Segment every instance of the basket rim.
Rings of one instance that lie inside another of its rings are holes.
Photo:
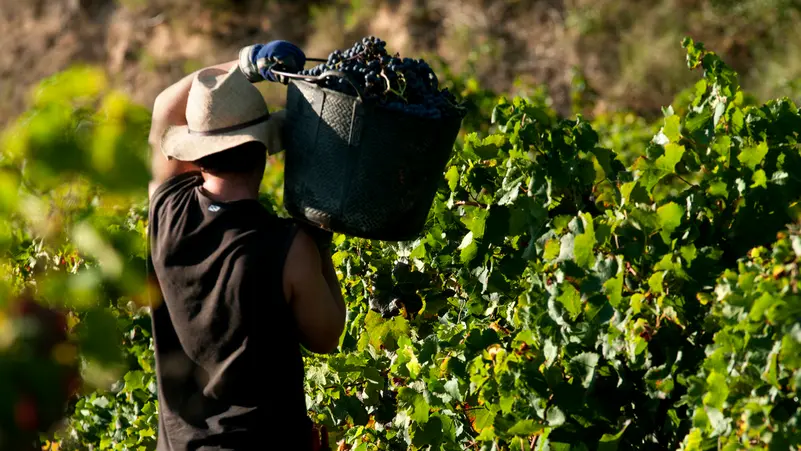
[[[291,80],[290,83],[301,84],[311,88],[321,90],[325,92],[345,97],[354,101],[355,102],[360,103],[366,106],[370,104],[366,104],[360,97],[351,95],[338,91],[328,88],[322,87],[314,83],[309,82],[305,80]]]
[[[426,122],[440,122],[453,121],[458,120],[461,129],[461,124],[466,116],[467,112],[463,107],[462,115],[452,116],[442,116],[438,119],[419,116],[402,111],[391,109],[380,104],[364,102],[362,98],[328,88],[322,87],[314,83],[309,82],[305,80],[291,80],[290,83],[301,84],[310,88],[320,90],[327,93],[346,98],[362,105],[362,107],[368,110],[377,110],[391,114],[398,115],[406,118],[415,119]]]

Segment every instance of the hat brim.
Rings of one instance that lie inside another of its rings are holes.
[[[188,126],[175,126],[168,129],[164,134],[161,141],[161,150],[167,156],[182,161],[192,161],[251,142],[259,142],[265,145],[269,154],[275,154],[279,149],[271,149],[268,122],[263,122],[233,132],[211,135],[197,135],[189,133]]]

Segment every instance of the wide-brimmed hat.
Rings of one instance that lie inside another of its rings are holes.
[[[188,97],[186,112],[187,125],[170,127],[162,137],[161,148],[164,155],[183,161],[194,161],[209,155],[247,143],[256,141],[264,144],[270,153],[275,153],[280,149],[270,149],[269,110],[259,90],[248,81],[238,68],[234,67],[229,72],[219,69],[208,69],[200,71],[194,79]]]

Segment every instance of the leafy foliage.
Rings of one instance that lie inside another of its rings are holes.
[[[44,81],[34,95],[32,108],[3,134],[3,153],[0,162],[0,317],[3,338],[0,342],[0,376],[6,383],[0,397],[0,448],[15,450],[36,438],[36,431],[47,431],[63,416],[66,400],[77,392],[88,395],[97,387],[107,388],[130,369],[144,370],[147,378],[153,379],[147,314],[140,312],[145,300],[144,244],[146,213],[141,201],[149,177],[146,163],[148,110],[130,103],[124,96],[108,88],[104,75],[95,69],[79,67]],[[105,401],[94,395],[71,401],[73,431],[61,448],[83,449],[111,437],[101,418],[115,423],[113,396]],[[149,393],[141,402],[155,412],[155,402]],[[31,350],[30,342],[44,345]],[[79,368],[84,383],[75,377]]]
[[[391,443],[398,448],[434,446],[452,449],[499,444],[504,448],[649,449],[678,448],[693,426],[684,396],[705,359],[702,346],[712,341],[707,305],[697,301],[721,272],[754,246],[770,243],[781,229],[796,219],[797,181],[784,177],[798,166],[798,112],[787,99],[756,108],[742,106],[735,75],[712,53],[687,40],[689,65],[706,70],[692,106],[682,118],[667,109],[660,131],[627,169],[613,150],[600,147],[598,135],[584,118],[558,119],[526,99],[501,100],[491,114],[497,132],[485,137],[470,135],[448,169],[426,235],[412,244],[391,245],[343,239],[339,250],[354,317],[342,343],[345,354],[328,360],[323,370],[310,371],[310,390],[324,393],[311,399],[319,419],[335,426],[349,425],[347,442],[371,450],[365,443]],[[365,275],[384,274],[400,259],[424,275],[417,287],[424,306],[387,321],[358,306],[365,299],[382,298],[378,284],[365,283]],[[342,379],[340,361],[355,365],[354,372],[377,368],[386,378],[375,383]],[[365,401],[359,391],[383,388],[398,394],[385,398],[399,413],[381,424],[382,393]]]
[[[693,428],[685,441],[686,450],[717,449],[731,450],[746,447],[776,449],[788,449],[801,443],[798,425],[801,420],[798,397],[801,387],[801,323],[801,297],[798,290],[801,240],[797,229],[783,233],[771,249],[755,248],[733,269],[728,269],[719,277],[714,294],[702,299],[712,304],[709,325],[717,330],[712,343],[707,346],[707,356],[698,374],[688,379],[687,403],[693,407]]]
[[[520,450],[794,449],[800,445],[798,392],[801,331],[797,285],[801,239],[798,233],[801,161],[798,145],[801,116],[790,99],[778,99],[759,106],[747,102],[734,73],[713,53],[687,38],[687,65],[704,73],[687,102],[675,110],[668,106],[657,125],[622,116],[595,119],[557,117],[539,98],[499,98],[488,111],[488,95],[469,83],[457,87],[472,97],[465,133],[443,177],[425,232],[414,242],[390,243],[336,236],[334,258],[350,310],[338,354],[306,356],[308,407],[313,420],[328,425],[343,449]],[[0,178],[0,209],[13,212],[3,245],[9,297],[27,286],[45,303],[70,307],[71,336],[80,351],[86,388],[70,408],[71,417],[55,437],[64,449],[154,449],[157,413],[150,333],[144,301],[148,287],[143,278],[144,207],[130,199],[132,183],[108,183],[103,172],[91,169],[102,157],[75,164],[68,184],[82,196],[63,215],[56,231],[45,236],[21,206],[31,183],[20,161],[41,163],[44,182],[57,173],[35,140],[4,161],[6,178]],[[51,136],[68,136],[80,156],[91,155],[90,141],[71,137],[78,118],[91,114],[76,105],[75,96],[66,107],[47,106],[63,117],[59,131],[42,126]],[[36,193],[58,207],[62,191],[53,184]],[[282,183],[278,164],[264,181],[272,191]],[[15,136],[40,136],[23,122]],[[128,105],[116,117],[140,117]],[[10,354],[0,345],[0,365]],[[48,264],[61,256],[69,263]]]

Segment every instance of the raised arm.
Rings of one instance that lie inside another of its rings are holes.
[[[174,176],[197,168],[194,164],[167,158],[161,151],[160,143],[164,133],[169,127],[187,125],[186,116],[186,109],[190,88],[198,71],[196,71],[166,89],[158,95],[154,103],[149,142],[151,146],[151,168],[152,176],[149,188],[150,197],[161,183]],[[238,59],[207,68],[221,69],[227,71],[237,66],[251,82],[256,83],[265,80],[287,84],[287,81],[273,74],[271,70],[277,68],[292,72],[297,72],[303,69],[306,57],[300,48],[287,41],[276,40],[265,44],[256,44],[244,47],[240,50]]]
[[[186,116],[186,109],[189,92],[193,80],[198,71],[188,75],[176,83],[167,88],[158,95],[154,103],[149,141],[151,148],[151,170],[152,176],[148,191],[151,196],[156,188],[162,183],[171,177],[179,174],[198,169],[193,163],[168,158],[161,152],[160,143],[164,132],[171,126],[187,125]],[[227,71],[238,64],[238,60],[228,62],[210,67]]]

